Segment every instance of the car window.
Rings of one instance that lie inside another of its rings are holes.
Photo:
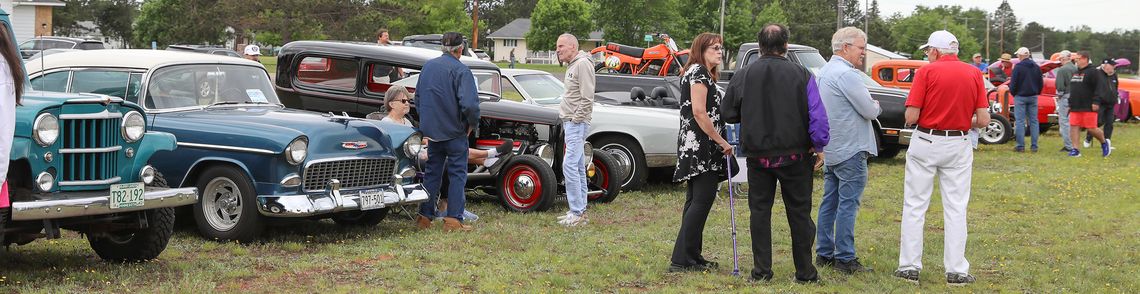
[[[528,94],[538,103],[543,104],[556,104],[560,103],[560,97],[565,93],[565,87],[563,83],[552,75],[546,74],[528,74],[515,76],[515,80],[517,80],[520,88]]]
[[[473,75],[475,76],[478,89],[478,91],[489,92],[494,93],[498,95],[502,95],[502,85],[501,76],[497,71],[473,70]],[[399,85],[414,90],[419,78],[418,72],[410,71],[406,73],[408,76],[392,84],[395,85]]]
[[[794,55],[795,59],[798,63],[807,68],[818,78],[819,73],[824,65],[828,62],[816,51],[795,51],[787,53],[790,55]],[[882,87],[869,76],[865,73],[861,71],[860,78],[861,76],[863,82],[867,87],[880,88]]]
[[[524,97],[514,85],[505,77],[503,77],[501,83],[502,81],[502,93],[503,97],[502,98],[515,101],[524,101]]]
[[[19,49],[22,51],[33,50],[39,50],[39,40],[35,40],[33,39],[34,40],[29,40],[24,42],[19,45]]]
[[[366,91],[370,93],[383,95],[391,86],[395,82],[400,80],[400,73],[405,71],[405,70],[387,63],[382,63],[370,62],[366,64],[367,72],[371,73],[367,76]]]
[[[344,91],[355,91],[357,79],[358,62],[354,60],[338,58],[322,57],[309,56],[302,59],[299,64],[296,79],[300,85]]]
[[[150,108],[164,109],[197,106],[205,106],[216,103],[234,102],[241,103],[259,103],[280,104],[267,74],[261,67],[234,65],[179,65],[166,67],[156,70],[148,82],[146,92],[146,106]]]
[[[30,80],[32,89],[46,91],[63,92],[67,92],[67,84],[70,77],[70,71],[59,71],[51,73],[45,75],[39,76]]]
[[[132,73],[129,78],[127,86],[126,95],[125,99],[134,103],[138,103],[139,96],[141,88],[142,73]]]
[[[125,98],[129,76],[129,72],[117,71],[91,70],[81,70],[73,72],[71,87],[69,92],[78,93],[93,93]]]
[[[893,81],[894,77],[894,70],[890,68],[883,68],[878,71],[879,79],[885,82],[889,82]]]
[[[95,42],[86,42],[79,44],[79,45],[77,49],[86,50],[90,50],[105,49],[103,43]]]
[[[907,69],[901,68],[896,72],[898,72],[897,76],[899,77],[899,82],[903,82],[908,83],[913,81],[914,75],[915,70],[911,69]]]
[[[40,48],[34,48],[37,49],[70,49],[76,47],[74,42],[55,40],[41,40],[41,44]]]

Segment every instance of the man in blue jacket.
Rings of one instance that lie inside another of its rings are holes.
[[[1025,47],[1021,47],[1015,53],[1020,60],[1013,70],[1009,85],[1009,91],[1014,97],[1014,105],[1016,145],[1015,152],[1025,152],[1025,133],[1027,127],[1031,135],[1031,151],[1035,153],[1038,149],[1039,126],[1038,111],[1038,98],[1043,86],[1043,80],[1040,68],[1031,58],[1029,50]]]
[[[420,130],[429,141],[428,155],[424,185],[429,194],[429,201],[420,204],[420,215],[417,220],[417,226],[423,229],[430,228],[436,213],[436,202],[440,195],[440,188],[445,175],[449,178],[447,208],[443,230],[448,231],[470,231],[471,227],[462,223],[465,206],[464,189],[467,177],[466,171],[468,155],[468,134],[478,125],[479,115],[478,95],[475,78],[470,69],[459,60],[464,48],[464,38],[460,33],[450,32],[443,35],[442,42],[444,54],[425,63],[416,86],[416,106],[421,118]]]

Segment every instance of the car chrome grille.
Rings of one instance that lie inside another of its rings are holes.
[[[61,189],[68,190],[68,187],[111,184],[118,181],[118,164],[119,152],[122,152],[121,139],[121,118],[101,118],[97,119],[60,119],[62,147],[59,151],[63,161],[61,166],[62,170],[59,176]]]
[[[342,189],[378,187],[393,184],[398,162],[395,158],[372,158],[370,159],[351,159],[319,162],[311,164],[305,168],[303,177],[304,181],[303,189],[307,192],[315,192],[327,190],[329,179],[335,179],[339,181]]]

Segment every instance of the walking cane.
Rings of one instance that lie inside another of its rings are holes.
[[[729,177],[727,187],[728,185],[730,208],[731,232],[733,247],[733,262],[734,266],[732,274],[734,276],[740,276],[739,264],[738,261],[739,259],[737,249],[737,236],[735,219],[734,200],[735,200],[732,179],[733,174],[731,169],[732,161],[734,157],[730,155],[726,155],[726,167]]]

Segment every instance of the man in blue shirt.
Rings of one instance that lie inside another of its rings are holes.
[[[982,56],[980,53],[975,53],[972,57],[972,61],[974,62],[970,64],[976,67],[982,72],[986,72],[988,66],[985,62],[984,64]]]
[[[467,66],[462,63],[459,59],[464,49],[464,37],[458,33],[450,32],[443,35],[442,42],[444,54],[425,63],[420,74],[416,87],[416,106],[421,118],[420,130],[429,141],[428,155],[424,185],[430,196],[428,201],[420,204],[420,215],[417,221],[417,226],[424,229],[431,227],[431,220],[435,218],[437,200],[440,196],[440,189],[445,173],[449,180],[447,206],[443,230],[448,231],[469,231],[471,227],[462,223],[465,206],[464,190],[467,178],[466,167],[468,156],[468,135],[478,125],[479,115],[479,103],[475,77]]]
[[[855,220],[867,178],[867,157],[877,155],[876,135],[871,123],[881,112],[878,102],[873,100],[865,84],[863,74],[858,68],[862,68],[866,49],[866,34],[858,28],[848,27],[839,30],[831,37],[833,54],[830,61],[819,72],[819,92],[827,113],[831,138],[824,150],[824,185],[823,196],[819,210],[816,238],[817,266],[834,266],[838,271],[849,274],[872,270],[860,263],[856,256],[854,240]]]
[[[1038,111],[1038,96],[1041,92],[1043,85],[1041,69],[1031,57],[1029,50],[1025,47],[1021,47],[1015,53],[1020,60],[1013,70],[1009,85],[1009,92],[1014,96],[1015,132],[1016,145],[1015,152],[1025,152],[1025,132],[1028,127],[1032,138],[1031,149],[1034,153],[1038,151],[1039,126]]]

